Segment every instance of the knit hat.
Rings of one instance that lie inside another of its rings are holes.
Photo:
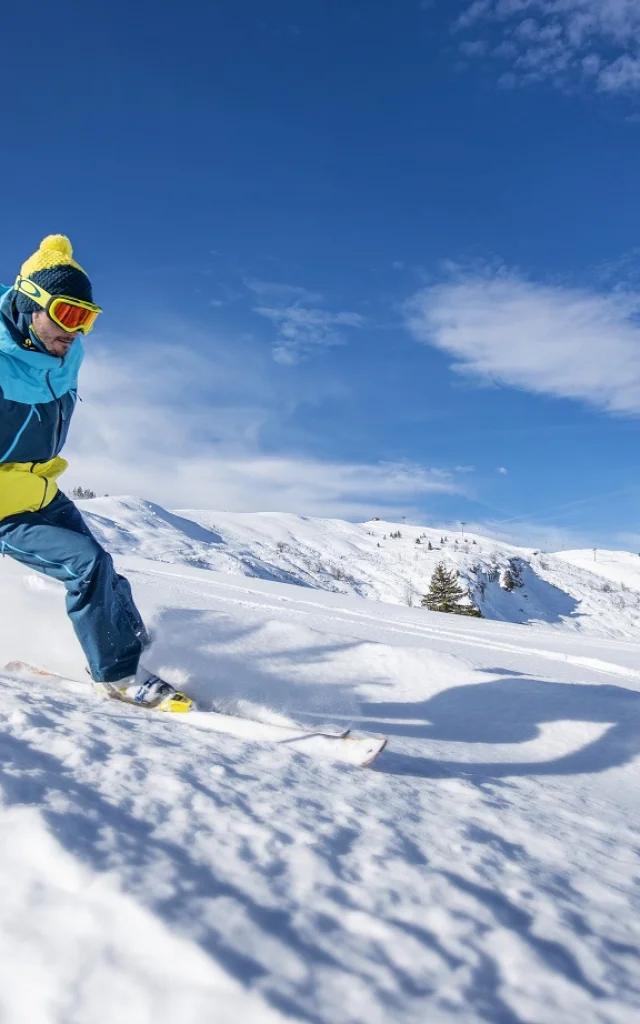
[[[28,278],[53,295],[64,295],[84,301],[93,302],[91,283],[83,268],[72,258],[73,250],[70,240],[65,235],[48,235],[40,244],[39,249],[24,262],[20,272],[22,277]],[[15,298],[17,309],[23,313],[32,313],[42,308],[27,295],[17,292]]]

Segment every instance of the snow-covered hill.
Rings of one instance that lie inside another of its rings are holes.
[[[640,557],[625,553],[603,552],[595,564],[591,552],[542,553],[501,543],[479,535],[455,536],[436,529],[375,521],[359,524],[278,513],[247,514],[193,511],[171,512],[137,498],[103,498],[81,503],[92,528],[112,551],[275,581],[289,583],[396,604],[419,606],[438,561],[456,569],[485,618],[518,623],[542,623],[603,636],[640,637]],[[507,592],[501,585],[505,570],[514,562],[520,569],[523,585]],[[603,573],[610,555],[619,555],[625,568],[618,578]]]
[[[621,589],[624,594],[625,588],[640,592],[640,554],[624,551],[600,549],[596,551],[591,550],[574,550],[560,552],[558,557],[566,562],[611,582],[622,585]]]
[[[640,901],[637,884],[640,841],[640,643],[578,635],[574,630],[445,616],[400,604],[401,568],[389,583],[383,570],[394,558],[414,565],[412,548],[381,539],[388,526],[317,523],[292,517],[201,517],[199,525],[141,502],[90,502],[89,506],[156,635],[148,663],[192,691],[203,707],[224,699],[292,715],[301,712],[390,736],[390,748],[369,771],[311,760],[287,747],[261,745],[181,727],[168,718],[96,700],[87,684],[24,683],[0,673],[0,867],[5,882],[0,908],[0,1019],[8,1024],[194,1024],[291,1021],[344,1024],[635,1024],[640,1015]],[[2,558],[0,565],[0,664],[15,658],[36,661],[82,681],[84,662],[65,614],[62,587]],[[397,605],[317,589],[316,575],[337,588],[346,582],[314,568],[304,588],[272,581],[278,573],[303,574],[300,553],[327,568],[367,551],[379,592]],[[566,578],[585,588],[583,570],[568,566]],[[203,566],[218,557],[224,574]]]

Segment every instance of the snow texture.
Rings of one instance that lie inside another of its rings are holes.
[[[487,581],[486,621],[431,613],[402,603],[403,570],[419,590],[442,551],[424,552],[413,536],[436,532],[397,524],[346,524],[291,516],[169,512],[137,499],[101,499],[83,504],[88,520],[113,550],[156,637],[146,664],[190,691],[204,708],[217,701],[267,717],[328,722],[389,735],[390,745],[371,770],[345,767],[278,746],[177,727],[171,718],[97,700],[87,683],[26,682],[0,675],[0,861],[6,886],[0,906],[0,1020],[13,1024],[143,1024],[302,1021],[318,1024],[576,1024],[633,1024],[640,1016],[640,902],[637,885],[640,848],[640,663],[632,560],[619,578],[584,552],[542,557],[477,539],[468,551],[445,553],[464,572],[521,558],[524,587],[504,593],[496,580]],[[4,558],[0,564],[0,660],[24,659],[82,681],[83,659],[64,611],[63,588]],[[526,590],[531,611],[526,626],[506,620]],[[401,540],[381,540],[399,527]]]

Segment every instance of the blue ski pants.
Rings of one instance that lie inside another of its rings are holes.
[[[40,511],[18,513],[0,520],[0,552],[42,573],[64,583],[67,592],[66,601],[67,611],[86,657],[92,678],[97,681],[114,682],[136,672],[141,653],[150,640],[133,599],[128,581],[116,573],[111,556],[100,545],[84,522],[77,507],[61,491],[50,503]]]

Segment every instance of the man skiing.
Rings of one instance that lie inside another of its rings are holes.
[[[88,335],[102,310],[93,301],[91,282],[82,267],[73,258],[72,245],[66,236],[52,234],[42,241],[37,251],[23,264],[13,287],[0,286],[0,552],[64,583],[68,613],[87,660],[92,679],[110,685],[111,692],[133,702],[169,708],[173,699],[182,699],[172,686],[140,667],[140,656],[150,641],[127,580],[116,572],[112,560],[86,526],[77,507],[59,490],[56,480],[68,465],[59,455],[64,445],[77,398],[78,372],[85,352],[78,334]]]

